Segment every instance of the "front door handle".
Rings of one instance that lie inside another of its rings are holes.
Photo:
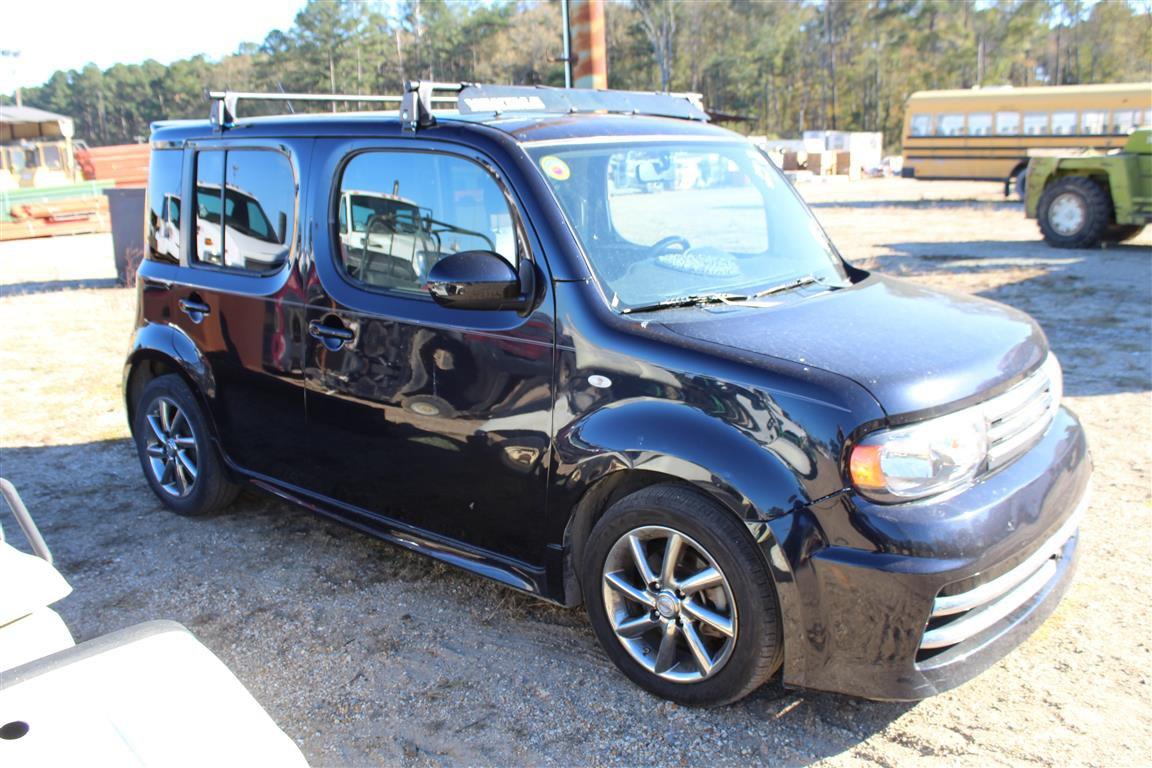
[[[199,324],[211,311],[210,306],[206,303],[196,299],[188,298],[178,300],[178,307],[195,323]]]
[[[342,326],[327,325],[318,320],[314,320],[309,323],[309,335],[317,339],[328,349],[332,351],[339,350],[344,344],[353,340],[354,334],[352,330]]]

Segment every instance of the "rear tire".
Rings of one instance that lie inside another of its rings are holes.
[[[1018,199],[1022,202],[1026,201],[1027,185],[1027,169],[1023,168],[1016,174],[1014,185]]]
[[[1109,228],[1113,213],[1113,206],[1108,192],[1092,179],[1081,176],[1070,176],[1059,179],[1046,187],[1040,197],[1037,210],[1038,224],[1044,239],[1051,246],[1061,248],[1094,248],[1099,246]]]
[[[582,571],[584,593],[591,624],[605,652],[629,679],[652,693],[688,706],[717,706],[737,701],[761,686],[781,666],[783,655],[778,603],[772,578],[747,529],[730,513],[696,490],[674,485],[652,485],[616,502],[595,526],[587,544]]]
[[[136,404],[133,422],[133,434],[144,475],[155,494],[172,511],[185,516],[207,515],[224,508],[234,500],[239,490],[228,478],[198,401],[185,381],[177,375],[170,374],[155,378],[145,387]]]

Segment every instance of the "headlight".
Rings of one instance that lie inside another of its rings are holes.
[[[1062,389],[1062,373],[1055,355],[1050,353],[1040,371],[1006,392],[985,402],[952,414],[903,427],[879,431],[868,436],[854,446],[848,460],[852,484],[862,495],[879,502],[900,502],[941,493],[969,482],[985,468],[993,469],[1012,460],[1044,432],[1059,405]]]
[[[850,456],[850,469],[853,483],[865,495],[884,501],[907,500],[940,493],[972,479],[980,468],[987,453],[986,428],[982,409],[971,408],[911,426],[874,433],[855,446]]]

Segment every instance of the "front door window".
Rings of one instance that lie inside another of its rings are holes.
[[[422,152],[376,151],[355,155],[343,171],[337,206],[340,265],[348,277],[373,289],[423,295],[428,270],[443,256],[464,251],[480,250],[496,252],[515,266],[518,253],[512,215],[499,185],[482,166],[464,158]]]

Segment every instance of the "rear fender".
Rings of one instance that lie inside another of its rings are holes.
[[[212,371],[207,361],[194,342],[178,327],[162,323],[151,323],[137,329],[124,367],[122,384],[128,418],[131,425],[136,398],[142,386],[139,373],[144,366],[159,366],[172,369],[186,379],[203,406],[206,415],[211,422],[211,409],[207,407],[208,401],[215,396],[216,387]]]

